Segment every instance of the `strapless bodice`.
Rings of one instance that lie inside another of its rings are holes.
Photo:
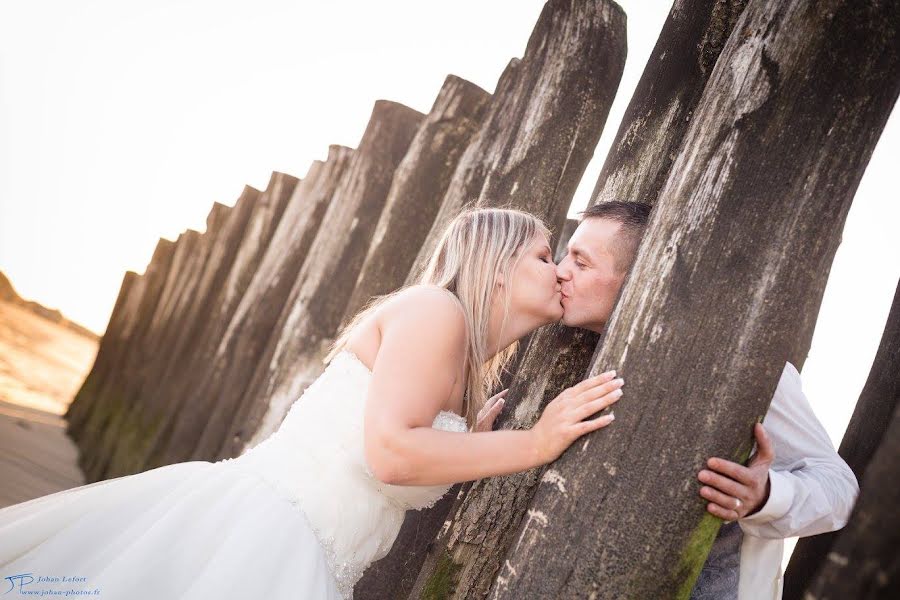
[[[450,489],[451,485],[407,486],[384,484],[374,477],[365,459],[363,441],[363,421],[366,396],[371,372],[353,353],[344,350],[336,356],[323,372],[292,405],[278,430],[265,440],[236,458],[219,461],[229,466],[251,472],[264,479],[281,495],[305,513],[325,550],[342,593],[347,598],[352,598],[352,588],[369,565],[388,553],[403,523],[405,510],[429,508]],[[465,418],[455,413],[443,411],[435,418],[432,427],[448,431],[464,432],[468,430]]]

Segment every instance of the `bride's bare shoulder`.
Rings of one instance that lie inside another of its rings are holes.
[[[465,333],[466,329],[465,313],[458,298],[450,291],[434,285],[413,285],[400,291],[381,307],[378,317],[382,327],[395,323],[402,322],[407,324],[442,329],[447,328]]]
[[[396,378],[394,385],[402,385],[405,390],[418,389],[437,396],[443,408],[457,412],[462,403],[465,381],[468,332],[466,319],[461,303],[450,291],[434,286],[412,286],[399,292],[379,307],[378,314],[380,338],[377,361],[383,373],[408,373],[400,380]]]

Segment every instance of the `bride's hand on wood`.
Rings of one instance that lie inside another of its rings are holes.
[[[615,371],[608,372],[589,378],[563,391],[546,406],[538,421],[530,430],[534,437],[535,451],[544,464],[554,461],[579,437],[587,433],[607,426],[614,420],[613,412],[596,418],[585,419],[605,409],[618,401],[622,394],[623,379],[614,379]]]
[[[481,432],[492,431],[494,422],[502,409],[505,401],[505,396],[508,391],[507,388],[487,400],[485,404],[479,412],[477,416],[477,423],[471,432]]]

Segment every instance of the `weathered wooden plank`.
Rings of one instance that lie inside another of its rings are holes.
[[[578,219],[567,218],[560,233],[554,252],[554,260],[557,264],[565,255],[567,250],[567,245],[569,240],[577,227],[579,223]]]
[[[95,393],[98,385],[108,374],[110,366],[121,352],[122,344],[123,315],[125,314],[125,306],[129,301],[129,297],[136,297],[135,283],[141,276],[132,271],[126,271],[105,331],[99,342],[98,351],[91,369],[76,394],[65,415],[67,434],[74,440],[80,439],[81,429],[89,414],[96,397]]]
[[[828,273],[852,197],[900,90],[900,63],[896,43],[900,4],[757,0],[747,6],[714,69],[649,224],[649,228],[593,363],[591,374],[613,368],[626,379],[625,396],[617,405],[615,424],[572,445],[547,469],[546,486],[540,484],[489,595],[495,597],[683,598],[688,597],[721,521],[707,514],[695,477],[710,455],[745,461],[752,445],[752,425],[763,418],[784,365],[806,331],[799,315]]]
[[[267,437],[277,428],[291,403],[295,401],[321,366],[305,357],[319,356],[339,325],[388,194],[394,172],[406,153],[424,115],[399,103],[377,100],[366,130],[346,172],[336,190],[318,233],[272,336],[240,403],[236,420],[240,428],[229,436],[227,453],[239,452],[247,441],[252,445]]]
[[[387,202],[343,320],[346,324],[372,296],[390,292],[402,285],[425,237],[428,233],[461,155],[480,126],[491,99],[489,93],[453,75],[447,77],[436,99],[393,178]],[[440,526],[440,516],[435,517],[435,511],[409,511],[388,555],[370,566],[355,587],[357,599],[395,597],[404,589],[408,590],[427,543]]]
[[[144,452],[154,437],[158,420],[146,411],[147,401],[163,382],[179,400],[177,411],[170,412],[162,427],[167,428],[169,419],[174,421],[168,441],[169,447],[183,460],[189,458],[190,452],[218,398],[197,393],[198,387],[213,361],[217,347],[262,258],[299,179],[274,171],[264,192],[259,195],[253,205],[233,259],[221,284],[214,293],[192,343],[192,351],[179,362],[180,370],[166,379],[162,379],[160,367],[163,361],[149,360],[137,379],[132,402],[136,409],[131,412],[116,438],[111,462],[107,468],[106,477],[112,477],[138,472],[143,465]],[[148,338],[145,344],[157,356],[162,355],[164,347],[159,345],[155,338]],[[163,314],[160,319],[165,323],[175,323],[171,315]]]
[[[616,200],[655,204],[659,193],[669,174],[706,84],[724,46],[748,0],[677,0],[672,7],[630,100],[591,195],[590,205]]]
[[[211,246],[199,277],[192,289],[191,305],[184,317],[187,327],[181,331],[178,341],[166,356],[171,359],[170,364],[178,365],[179,361],[173,359],[189,356],[198,340],[198,334],[204,325],[203,316],[209,314],[210,307],[227,274],[236,254],[254,204],[260,192],[250,186],[246,186],[215,237],[210,239]],[[99,438],[88,452],[90,458],[83,466],[87,481],[103,480],[117,438],[120,433],[118,427],[126,417],[132,407],[124,402],[134,392],[133,375],[149,362],[153,362],[156,349],[144,346],[143,336],[156,305],[155,299],[138,318],[139,333],[130,340],[121,366],[117,367],[113,377],[102,394],[109,399],[105,410],[97,415],[105,421]]]
[[[208,460],[227,457],[218,455],[231,428],[239,425],[234,422],[237,405],[257,365],[303,265],[336,188],[348,166],[354,150],[345,146],[331,145],[325,162],[315,161],[306,176],[296,188],[284,215],[255,274],[253,279],[220,342],[205,374],[205,380],[198,384],[194,396],[214,398],[215,402],[191,455],[193,459]]]
[[[124,316],[125,326],[122,337],[127,340],[123,347],[123,352],[117,359],[107,378],[101,382],[88,419],[85,424],[80,443],[79,465],[84,473],[86,481],[91,482],[102,478],[102,469],[97,467],[105,462],[103,454],[103,438],[115,424],[118,416],[128,408],[122,400],[122,393],[128,389],[130,374],[135,363],[134,357],[139,351],[140,344],[170,268],[175,245],[172,241],[160,238],[144,274],[134,287],[137,293],[133,301],[126,306],[127,312]]]
[[[413,283],[421,272],[448,223],[467,205],[473,202],[481,206],[510,206],[529,211],[543,218],[557,237],[577,186],[598,142],[620,81],[626,53],[624,12],[610,0],[593,0],[575,3],[564,0],[550,0],[545,5],[528,42],[521,64],[514,59],[500,79],[484,124],[462,157],[448,189],[440,210],[406,281]]]
[[[681,143],[715,61],[744,1],[722,2],[707,0],[674,4],[630,102],[595,187],[594,200],[628,199],[640,189],[640,198],[654,203],[672,161],[659,162],[660,147],[673,152]],[[455,587],[453,597],[484,597],[501,567],[503,557],[512,544],[544,469],[538,468],[527,472],[473,482],[468,492],[458,498],[417,580],[414,596],[424,594],[426,589],[445,591],[446,586]],[[588,367],[599,336],[584,330],[574,331],[564,327],[547,327],[533,334],[511,381],[506,405],[497,419],[496,428],[528,429],[535,423],[544,407],[561,390],[580,381]],[[571,220],[558,241],[556,253],[560,259],[577,221]],[[636,157],[646,151],[658,157],[646,162]],[[675,69],[680,76],[669,75]]]
[[[898,284],[883,334],[867,380],[860,395],[854,411],[840,444],[839,453],[853,471],[858,481],[862,482],[868,465],[880,444],[900,398],[900,284]],[[803,538],[796,545],[784,577],[783,599],[788,600],[800,600],[816,574],[825,563],[826,558],[840,533],[831,532]]]
[[[858,500],[848,523],[840,532],[821,569],[804,595],[804,600],[870,600],[893,599],[900,596],[900,575],[898,571],[898,549],[900,545],[900,511],[896,510],[900,502],[900,487],[897,483],[900,451],[900,406],[897,406],[882,439],[865,472]]]
[[[378,223],[368,252],[343,318],[345,324],[373,297],[391,292],[403,284],[423,242],[430,229],[459,160],[474,134],[481,125],[491,98],[490,94],[473,84],[450,74],[446,79],[433,105],[412,142],[409,150],[395,173],[384,209]]]

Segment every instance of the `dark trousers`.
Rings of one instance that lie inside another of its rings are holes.
[[[713,544],[707,560],[691,593],[691,600],[738,600],[738,583],[740,563],[740,550],[743,534],[737,521],[723,524]]]

